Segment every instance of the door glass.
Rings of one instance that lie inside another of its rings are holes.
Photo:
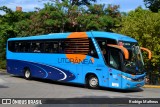
[[[120,70],[120,58],[119,51],[115,50],[110,50],[109,61],[109,65],[114,68]]]

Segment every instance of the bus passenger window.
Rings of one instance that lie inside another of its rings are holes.
[[[25,43],[23,42],[19,42],[18,45],[18,52],[25,52]]]
[[[37,46],[34,51],[35,52],[40,52],[39,48]]]
[[[31,42],[25,42],[25,50],[23,51],[28,52],[32,51],[30,50]]]
[[[47,53],[52,53],[53,46],[52,48],[53,45],[53,42],[45,42],[44,48],[44,52]]]
[[[14,45],[16,45],[14,41],[9,41],[8,44],[8,50],[12,52],[15,52],[16,50],[16,46]]]
[[[98,55],[94,45],[91,39],[89,39],[89,51],[88,55],[89,55],[93,57],[98,58]]]
[[[19,43],[17,41],[15,44],[15,52],[19,52]]]
[[[40,43],[38,41],[35,45],[35,47],[34,52],[38,52],[36,53],[41,52],[40,49]]]
[[[64,53],[64,41],[62,39],[59,43],[58,53]]]
[[[52,51],[54,53],[58,53],[58,42],[53,42],[53,46]]]

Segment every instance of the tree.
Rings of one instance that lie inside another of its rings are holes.
[[[15,33],[13,29],[13,26],[9,24],[11,24],[11,17],[10,17],[12,13],[13,15],[13,11],[5,6],[2,7],[0,7],[0,11],[1,10],[7,13],[6,14],[5,16],[1,16],[0,19],[0,26],[1,24],[0,29],[0,68],[5,68],[6,63],[5,60],[6,59],[5,56],[6,56],[5,54],[6,46],[6,42],[9,37],[15,35]]]
[[[120,13],[118,10],[119,7],[113,9],[112,6],[109,4],[107,8],[105,5],[99,4],[95,4],[93,5],[88,6],[88,9],[85,10],[82,15],[79,16],[78,19],[79,24],[82,26],[83,31],[90,30],[97,30],[108,31],[112,32],[112,30],[115,26],[116,28],[116,24],[120,23],[119,17],[121,16],[117,14],[121,14]],[[114,5],[113,7],[116,7],[116,5]],[[111,7],[112,9],[110,9]],[[115,14],[112,14],[113,13]]]
[[[38,10],[38,12],[32,15],[30,19],[35,23],[31,23],[30,25],[29,32],[32,32],[33,35],[42,34],[52,33],[57,32],[69,32],[80,31],[95,30],[112,31],[112,28],[117,27],[117,26],[120,22],[120,14],[119,9],[118,11],[119,6],[114,6],[105,7],[105,5],[93,4],[88,6],[88,8],[86,8],[79,6],[75,5],[71,5],[67,0],[63,2],[48,3],[43,7],[45,8]]]
[[[117,32],[120,33],[130,36],[134,38],[138,41],[140,46],[145,47],[151,50],[152,52],[152,58],[149,62],[148,58],[145,57],[145,61],[147,66],[150,66],[153,71],[158,71],[158,67],[160,64],[160,12],[158,13],[154,13],[148,10],[144,10],[140,7],[134,10],[136,11],[132,11],[128,13],[128,16],[124,16],[122,19],[122,25],[121,29],[118,29]],[[144,56],[146,56],[145,53]]]
[[[29,16],[28,14],[30,13],[27,13],[16,11],[15,12],[13,11],[9,8],[5,6],[2,7],[0,7],[0,11],[1,10],[5,12],[6,12],[6,14],[1,16],[0,17],[0,26],[1,24],[0,29],[0,68],[5,68],[5,66],[6,60],[5,62],[6,56],[5,58],[6,54],[6,43],[8,38],[10,38],[18,36],[19,33],[20,35],[20,32],[23,32],[22,27],[23,26],[17,26],[17,23],[19,23],[24,20],[28,18]],[[17,29],[18,28],[20,29]]]
[[[151,10],[153,12],[158,12],[158,11],[160,8],[160,0],[144,0],[145,6]]]
[[[98,0],[49,0],[47,1],[56,2],[60,2],[58,3],[67,1],[72,5],[78,5],[76,6],[85,5],[91,5],[92,2],[96,2]],[[46,1],[44,0],[38,0],[41,1]]]
[[[96,0],[69,0],[69,2],[73,5],[79,5],[77,6],[84,5],[91,5],[91,2],[96,2]],[[64,1],[66,0],[61,0]]]

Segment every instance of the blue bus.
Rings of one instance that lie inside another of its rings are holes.
[[[136,40],[130,37],[119,34],[113,33],[94,31],[88,32],[82,32],[62,33],[58,33],[43,35],[26,37],[12,38],[8,39],[7,44],[6,54],[7,60],[7,72],[15,75],[22,76],[27,79],[36,78],[48,79],[56,81],[75,83],[79,84],[83,84],[90,88],[98,88],[99,86],[104,87],[114,88],[121,89],[128,89],[132,88],[141,87],[145,84],[145,78],[146,74],[144,70],[144,65],[143,58],[141,53],[141,49],[148,51],[150,59],[151,55],[150,51],[145,48],[140,48]]]

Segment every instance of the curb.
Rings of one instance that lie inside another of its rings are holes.
[[[6,70],[4,69],[0,69],[1,74],[2,73],[6,73]]]
[[[143,88],[160,88],[160,86],[156,85],[144,85]]]
[[[0,69],[0,75],[6,75],[7,73],[5,69]]]

